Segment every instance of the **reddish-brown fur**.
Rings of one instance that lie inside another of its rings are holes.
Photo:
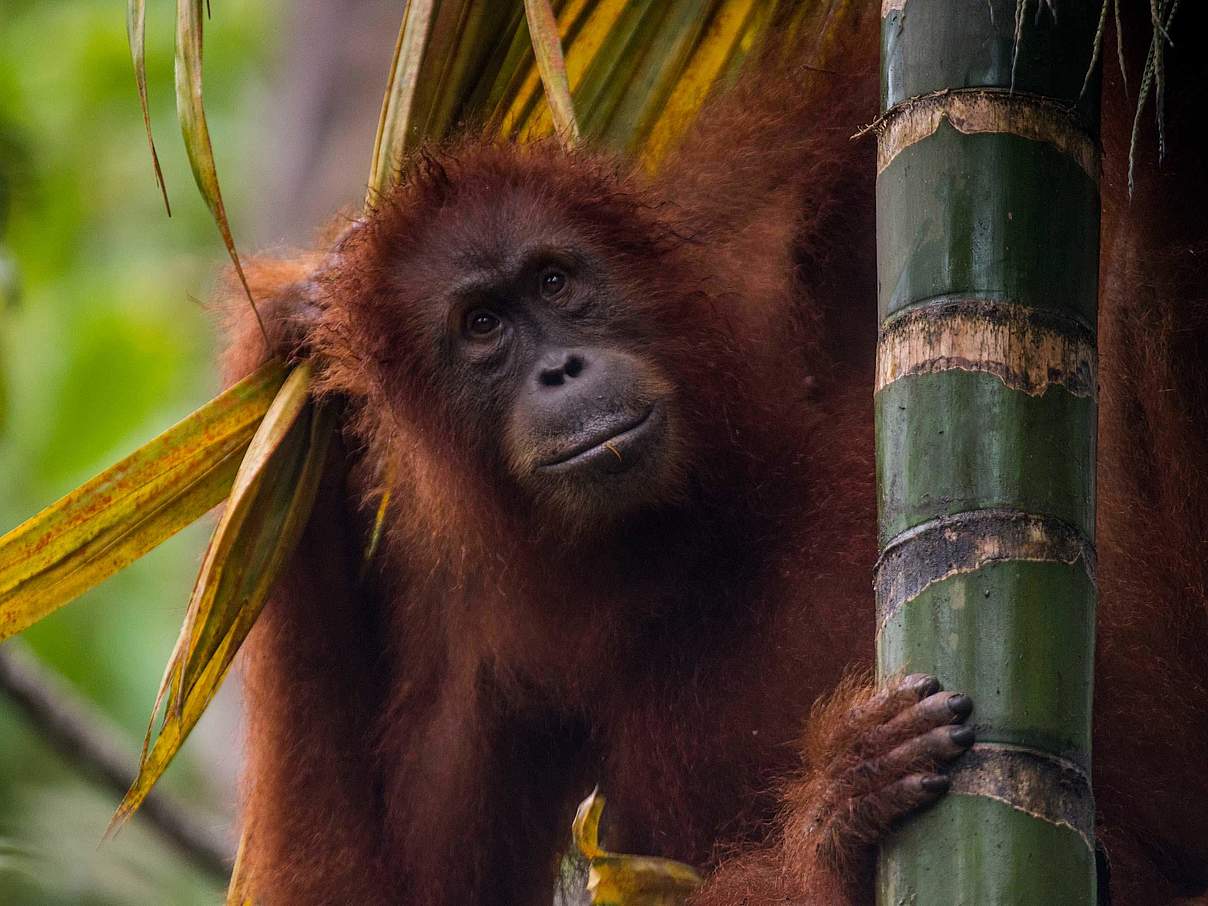
[[[652,183],[601,157],[464,142],[426,162],[341,243],[341,264],[306,284],[314,262],[262,271],[274,350],[304,348],[325,363],[321,385],[346,422],[303,545],[256,629],[247,663],[251,748],[247,787],[254,881],[264,903],[547,903],[575,803],[598,782],[608,797],[606,841],[610,848],[671,856],[713,871],[694,903],[867,903],[869,842],[883,826],[845,827],[836,852],[820,849],[809,836],[836,802],[834,774],[859,728],[903,707],[900,698],[852,711],[869,691],[843,675],[870,662],[873,637],[870,568],[875,556],[870,389],[874,307],[872,148],[847,137],[875,114],[875,27],[855,43],[848,76],[804,75],[817,90],[807,104],[792,75],[758,72],[713,106],[663,175]],[[1159,905],[1208,890],[1208,433],[1205,193],[1192,123],[1203,100],[1205,67],[1194,51],[1169,58],[1171,156],[1161,166],[1143,150],[1136,199],[1128,205],[1124,185],[1131,106],[1109,68],[1105,98],[1099,501],[1100,614],[1094,781],[1117,903]],[[683,393],[690,424],[691,506],[663,508],[614,537],[581,525],[563,536],[535,521],[482,440],[502,430],[493,413],[454,419],[455,401],[413,348],[424,334],[408,311],[407,280],[389,267],[429,244],[456,244],[459,231],[519,230],[565,216],[625,266],[641,299],[624,330]],[[384,544],[363,584],[357,578],[377,491],[393,489]],[[245,317],[228,360],[232,378],[246,372],[265,352]],[[1190,49],[1206,17],[1188,8],[1180,27]],[[318,300],[318,318],[297,316],[299,298]]]

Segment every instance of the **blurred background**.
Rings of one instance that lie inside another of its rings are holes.
[[[147,1],[147,65],[152,122],[173,208],[169,220],[152,177],[126,39],[125,4],[111,0],[0,0],[0,532],[8,530],[210,399],[219,389],[214,359],[218,339],[204,302],[226,256],[183,157],[173,106],[173,1]],[[205,93],[218,170],[237,242],[244,253],[305,244],[329,216],[363,197],[378,108],[403,3],[398,0],[216,0],[206,29]],[[100,839],[120,796],[63,758],[13,701],[0,692],[0,904],[195,904],[221,902],[226,880],[187,856],[139,816],[112,841]],[[19,643],[109,723],[131,773],[160,677],[178,630],[211,522],[206,519],[26,633]],[[233,852],[242,740],[237,676],[232,676],[162,784],[204,832]]]

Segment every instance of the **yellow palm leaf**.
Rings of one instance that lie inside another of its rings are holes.
[[[690,866],[666,858],[611,853],[602,848],[599,841],[599,823],[606,800],[597,790],[581,803],[572,826],[572,836],[576,847],[588,863],[587,887],[593,906],[681,906],[702,882],[701,876]]]
[[[164,722],[140,762],[139,773],[110,824],[112,831],[134,812],[158,779],[212,699],[263,606],[273,582],[300,537],[312,507],[333,425],[331,411],[310,398],[311,365],[304,362],[291,372],[254,435],[235,478],[228,503],[208,547],[179,638],[161,685],[155,710],[165,703]]]
[[[213,508],[227,495],[244,449],[285,377],[280,363],[270,363],[110,468],[0,538],[0,641],[18,633],[110,576]]]

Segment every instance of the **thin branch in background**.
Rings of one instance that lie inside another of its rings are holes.
[[[123,733],[15,640],[8,640],[0,649],[0,691],[22,710],[33,725],[56,751],[84,773],[114,791],[119,799],[124,796],[136,772],[136,761],[132,746],[126,744]],[[206,872],[226,881],[233,856],[225,836],[196,820],[180,802],[158,790],[149,795],[138,814],[191,862]]]

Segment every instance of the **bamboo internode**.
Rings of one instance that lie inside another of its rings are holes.
[[[1097,386],[1095,340],[1099,224],[1097,108],[1081,88],[1094,46],[1095,11],[1063,4],[1060,17],[1017,20],[1015,1],[886,0],[882,6],[882,116],[872,127],[878,138],[878,256],[880,320],[875,395],[881,557],[876,572],[878,674],[935,673],[947,688],[972,695],[978,742],[953,768],[951,793],[933,809],[912,818],[881,849],[878,889],[880,905],[1050,903],[1089,906],[1095,902],[1094,808],[1089,779],[1095,600],[1094,483]]]

